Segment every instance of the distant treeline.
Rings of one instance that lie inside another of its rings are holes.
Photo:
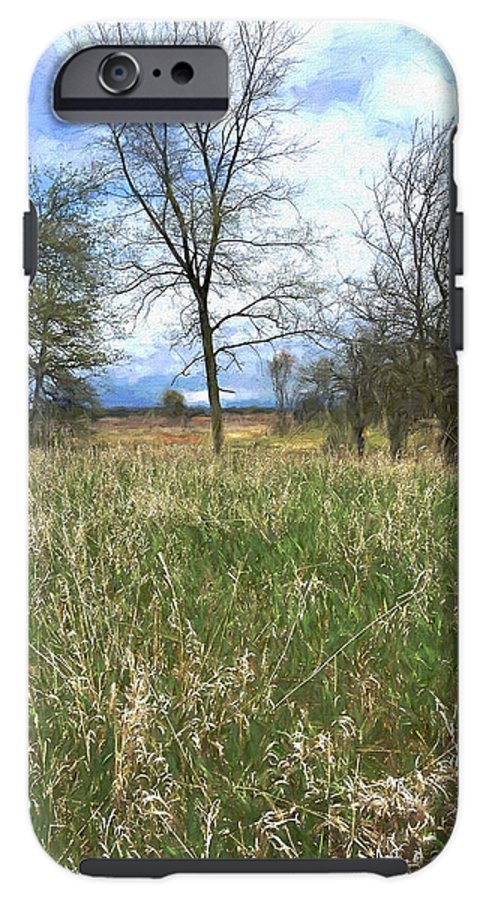
[[[131,416],[145,417],[149,415],[153,415],[157,417],[165,418],[169,417],[162,406],[133,407],[125,406],[118,406],[114,407],[99,407],[92,412],[93,418],[99,419],[108,417],[119,418],[127,418]],[[276,409],[271,406],[265,406],[251,405],[249,406],[226,406],[223,410],[224,414],[230,413],[240,415],[263,414],[276,414]],[[211,411],[209,406],[193,406],[191,407],[185,406],[185,416],[189,418],[205,416],[210,417]]]

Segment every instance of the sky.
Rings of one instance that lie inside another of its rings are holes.
[[[380,172],[390,149],[396,146],[401,154],[416,118],[445,122],[457,117],[456,85],[452,69],[442,51],[430,39],[414,29],[392,23],[307,23],[296,65],[284,88],[297,105],[296,115],[280,127],[290,130],[291,141],[296,134],[312,136],[314,146],[303,163],[283,162],[280,173],[301,183],[300,212],[319,229],[334,236],[333,245],[321,263],[326,276],[336,278],[360,272],[366,263],[356,237],[352,209],[360,213],[369,206],[368,184]],[[165,304],[156,304],[146,319],[141,319],[124,341],[125,360],[110,369],[96,385],[104,405],[149,406],[157,402],[181,367],[181,355],[171,349],[169,335],[176,313]],[[42,55],[32,78],[30,100],[30,154],[34,164],[52,165],[62,161],[82,164],[90,158],[93,127],[60,122],[51,109],[51,88],[55,74],[70,52],[63,36]],[[273,404],[273,396],[266,366],[274,351],[266,348],[259,359],[251,352],[242,354],[243,370],[226,372],[225,387],[232,392],[223,396],[223,404]],[[183,392],[189,405],[207,402],[203,371],[195,368],[189,376],[180,379],[172,386]],[[289,340],[280,342],[280,349],[286,348],[302,359],[308,351],[303,345]]]

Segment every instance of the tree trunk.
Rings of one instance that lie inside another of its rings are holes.
[[[408,419],[400,414],[388,416],[387,427],[391,460],[395,462],[401,458],[405,449],[409,428],[409,423]]]
[[[357,448],[358,458],[362,460],[364,456],[365,444],[365,439],[363,433],[364,429],[363,425],[359,425],[354,428],[355,441]]]
[[[280,408],[278,411],[278,418],[279,432],[282,436],[286,434],[287,430],[287,414],[285,408]]]
[[[216,455],[220,454],[223,444],[222,410],[220,400],[220,393],[217,372],[217,367],[213,342],[212,334],[205,302],[200,301],[199,306],[202,340],[206,374],[207,386],[209,401],[211,409],[211,420],[212,442],[213,450]]]
[[[43,351],[41,350],[38,364],[35,371],[35,377],[30,414],[29,431],[30,429],[30,438],[33,444],[37,442],[39,438],[40,423],[41,417],[41,395],[43,383],[42,364]]]
[[[435,415],[438,420],[440,429],[440,449],[447,464],[452,466],[457,465],[458,457],[458,373],[456,364],[452,356],[445,351],[441,358],[441,375],[435,405]]]
[[[38,358],[35,367],[34,387],[30,412],[29,423],[30,440],[34,443],[39,439],[39,433],[42,420],[41,412],[42,396],[46,371],[46,356],[47,352],[46,341],[47,317],[44,318],[42,329]],[[49,281],[46,279],[46,291],[48,291]]]
[[[448,415],[439,415],[438,419],[441,433],[440,442],[440,449],[447,464],[451,466],[456,466],[458,461],[458,439],[457,418],[456,414],[451,417]]]

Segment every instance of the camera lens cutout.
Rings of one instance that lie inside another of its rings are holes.
[[[103,88],[107,91],[114,94],[120,94],[125,93],[133,89],[138,81],[140,73],[140,68],[138,63],[131,55],[124,53],[114,53],[104,59],[100,66],[98,75],[99,81]]]
[[[180,85],[188,84],[192,79],[194,75],[193,67],[188,62],[179,62],[172,67],[171,76],[174,82]]]

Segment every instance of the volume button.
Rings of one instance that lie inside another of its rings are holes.
[[[454,218],[453,251],[453,273],[455,276],[463,274],[464,260],[464,217],[462,212],[456,211]]]
[[[23,214],[23,268],[25,275],[28,275],[31,283],[37,271],[38,249],[38,222],[37,211],[33,203],[29,200],[29,210]]]

